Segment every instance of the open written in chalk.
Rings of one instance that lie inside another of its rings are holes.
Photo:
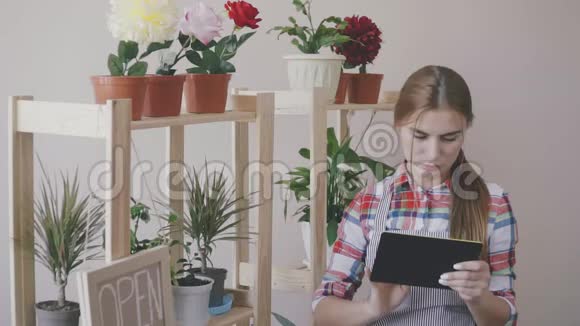
[[[166,246],[142,252],[132,256],[118,260],[104,267],[79,273],[78,280],[80,296],[81,317],[85,326],[175,326],[172,299],[169,266],[169,250]]]

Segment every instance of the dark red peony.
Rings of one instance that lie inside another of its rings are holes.
[[[237,1],[229,1],[225,4],[225,8],[228,12],[229,19],[233,19],[237,27],[241,28],[245,27],[249,27],[255,29],[259,27],[257,23],[261,21],[261,18],[255,18],[260,13],[256,8],[247,2],[241,0]]]
[[[344,30],[340,31],[341,34],[349,36],[352,40],[334,49],[337,54],[343,54],[346,58],[346,64],[352,67],[361,66],[361,72],[365,72],[365,65],[373,62],[381,48],[381,36],[382,32],[378,28],[374,22],[366,16],[361,17],[354,15],[354,16],[345,18],[345,22],[348,24]]]

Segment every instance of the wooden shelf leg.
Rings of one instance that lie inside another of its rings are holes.
[[[184,180],[184,126],[172,126],[167,128],[166,147],[166,160],[169,164],[168,192],[169,208],[179,216],[177,221],[170,230],[170,241],[177,240],[182,244],[184,239],[183,228],[183,221],[182,217],[184,208],[184,188],[183,184]],[[179,259],[183,258],[183,247],[180,245],[176,245],[170,248],[171,260],[171,266],[174,267]]]
[[[8,131],[9,151],[8,156],[9,202],[10,264],[11,281],[10,285],[11,301],[11,326],[35,326],[35,286],[34,251],[34,231],[33,190],[33,134],[16,132],[18,100],[33,100],[29,95],[25,97],[13,97],[9,98]]]
[[[130,160],[131,100],[108,100],[105,111],[106,123],[106,160],[111,163],[111,171],[108,188],[105,192],[105,226],[106,230],[105,245],[105,259],[107,263],[120,258],[128,256],[130,252],[130,179],[131,164]]]
[[[273,93],[259,93],[257,100],[257,147],[259,151],[259,182],[258,187],[259,203],[261,204],[258,208],[258,221],[257,266],[257,270],[255,282],[255,292],[257,296],[254,308],[254,326],[267,326],[271,325],[271,295],[272,273],[272,208],[273,186],[273,145],[274,111],[275,105]]]

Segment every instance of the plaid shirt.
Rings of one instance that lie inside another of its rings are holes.
[[[321,285],[315,292],[313,307],[326,296],[333,296],[350,300],[361,284],[364,273],[366,252],[369,241],[369,222],[376,218],[378,206],[384,191],[394,191],[386,224],[388,229],[401,230],[421,230],[431,232],[449,231],[450,202],[452,198],[449,180],[442,184],[426,191],[412,184],[403,163],[397,169],[394,175],[356,195],[344,213],[338,232],[338,237],[333,247],[331,260]],[[515,294],[513,289],[515,257],[515,246],[518,239],[516,221],[513,215],[507,193],[497,185],[487,183],[490,194],[488,233],[488,261],[491,271],[490,290],[495,295],[507,301],[511,309],[510,321],[505,325],[515,325],[517,318],[515,302]],[[389,189],[383,190],[385,184],[390,184]]]

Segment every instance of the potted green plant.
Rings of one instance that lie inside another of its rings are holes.
[[[188,240],[184,245],[189,258],[191,252],[195,252],[193,260],[199,261],[200,267],[193,268],[192,259],[186,259],[179,262],[185,265],[180,269],[181,274],[185,273],[187,277],[178,278],[177,282],[180,287],[188,287],[199,277],[208,277],[213,280],[210,298],[209,307],[221,306],[224,298],[224,284],[227,273],[226,269],[213,267],[210,256],[218,241],[247,239],[254,233],[238,235],[233,228],[242,221],[238,216],[239,213],[258,206],[245,204],[248,198],[240,197],[234,197],[235,191],[232,185],[228,186],[223,169],[210,174],[206,163],[205,170],[205,178],[204,182],[196,170],[188,174],[185,184],[187,195],[186,204],[187,208],[182,217],[185,235]],[[182,296],[184,289],[175,289],[174,295],[178,296],[175,291],[179,290]],[[239,209],[234,207],[239,203],[243,204]],[[176,298],[175,303],[182,299]]]
[[[58,291],[56,300],[39,302],[36,306],[37,326],[77,326],[79,322],[80,311],[78,303],[66,300],[66,288],[70,274],[75,268],[85,261],[97,258],[102,252],[98,250],[101,246],[94,243],[100,237],[100,233],[104,226],[104,203],[100,201],[94,203],[90,196],[79,197],[79,186],[77,173],[72,181],[68,176],[61,174],[60,190],[56,182],[52,184],[44,172],[44,179],[42,185],[39,199],[35,200],[35,212],[34,227],[36,235],[35,252],[36,260],[51,272]]]
[[[151,239],[145,238],[141,238],[139,234],[139,227],[142,222],[146,224],[150,222],[151,218],[150,208],[141,202],[137,202],[134,198],[131,198],[132,205],[130,209],[131,220],[133,224],[131,231],[130,244],[130,253],[133,254],[162,245],[175,245],[175,243],[170,243],[169,237],[164,232],[160,231],[155,238]]]
[[[302,54],[288,55],[284,57],[288,64],[288,81],[291,89],[308,89],[319,86],[328,90],[329,101],[334,99],[340,75],[341,66],[346,59],[341,55],[320,53],[322,49],[340,45],[351,39],[339,32],[347,26],[341,18],[333,16],[322,19],[316,27],[313,21],[311,7],[313,0],[293,0],[292,2],[297,12],[306,18],[306,25],[299,24],[294,16],[289,17],[290,26],[276,26],[269,31],[279,31],[278,38],[285,34],[293,38],[291,42]]]
[[[346,56],[346,60],[343,66],[346,69],[350,69],[359,68],[359,74],[349,74],[343,73],[341,76],[343,83],[336,95],[343,95],[338,97],[336,101],[344,103],[344,95],[348,88],[348,98],[350,103],[367,104],[375,104],[378,102],[383,74],[372,74],[367,72],[367,64],[372,64],[381,49],[382,35],[381,31],[371,19],[366,16],[359,16],[355,15],[344,19],[347,24],[345,28],[339,31],[340,33],[350,38],[350,41],[344,43],[333,47],[336,53]]]
[[[225,7],[228,16],[234,23],[231,33],[216,40],[223,28],[222,18],[210,7],[202,1],[195,1],[191,7],[187,8],[180,24],[180,33],[189,38],[190,48],[185,52],[185,57],[193,66],[187,69],[187,73],[185,84],[185,95],[187,111],[193,113],[223,113],[226,105],[229,81],[236,68],[230,61],[236,54],[239,49],[256,32],[250,32],[243,34],[238,38],[237,33],[246,28],[256,29],[260,26],[256,24],[262,20],[256,17],[260,12],[245,0],[227,1]]]
[[[366,183],[361,175],[368,170],[372,171],[374,176],[379,180],[392,174],[395,170],[386,164],[376,161],[368,157],[359,155],[350,146],[351,138],[349,137],[339,142],[333,128],[327,128],[327,214],[326,218],[327,226],[327,238],[329,247],[334,243],[337,237],[337,230],[343,214],[344,210],[357,193],[365,187]],[[293,215],[300,216],[298,220],[301,224],[302,235],[307,258],[304,262],[308,267],[310,264],[310,169],[306,167],[297,167],[288,173],[289,179],[277,181],[276,184],[282,184],[290,191],[294,193],[295,200],[303,205],[299,207]],[[304,159],[310,159],[310,150],[306,148],[300,148],[299,153]],[[284,207],[284,217],[288,216],[286,199]]]
[[[116,54],[109,54],[107,64],[110,75],[91,77],[95,95],[96,102],[102,104],[111,99],[130,98],[132,102],[132,120],[140,120],[143,112],[148,79],[145,75],[147,71],[148,65],[143,59],[153,52],[170,46],[175,33],[177,21],[177,9],[172,0],[159,2],[111,0],[111,12],[108,18],[108,26],[114,38],[119,40]],[[140,55],[139,46],[147,49]]]

